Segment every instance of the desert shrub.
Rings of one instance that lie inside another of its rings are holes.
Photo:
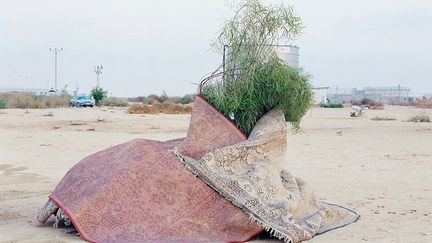
[[[175,97],[166,97],[168,98],[164,100],[163,103],[167,103],[178,104],[177,101],[178,97],[177,97],[173,96]]]
[[[194,100],[195,96],[193,95],[184,95],[186,96],[178,97],[175,102],[175,103],[184,104],[189,104],[194,102]]]
[[[367,98],[365,98],[360,101],[361,106],[362,105],[364,105],[370,109],[384,109],[384,103],[382,102],[377,101]]]
[[[125,107],[129,106],[129,104],[126,100],[115,97],[106,97],[108,98],[104,98],[101,103],[103,106],[118,107]]]
[[[0,100],[0,109],[5,109],[6,107],[6,101],[2,100]]]
[[[1,94],[1,98],[6,101],[8,109],[9,108],[46,108],[44,107],[39,107],[42,106],[42,103],[37,101],[37,96],[34,94],[30,92],[6,92],[8,93],[3,93]]]
[[[168,102],[166,101],[170,100],[170,97],[168,97],[164,89],[162,93],[160,96],[159,96],[155,94],[150,94],[152,95],[147,96],[147,104],[154,104]]]
[[[133,98],[129,98],[128,101],[130,102],[146,104],[150,105],[157,104],[166,103],[187,104],[193,103],[195,95],[185,95],[181,97],[172,96],[168,96],[164,91],[162,95],[158,96],[159,95],[152,94],[146,97],[145,96],[141,96]]]
[[[100,106],[101,105],[101,101],[106,97],[107,97],[107,91],[103,90],[101,87],[96,87],[92,89],[90,95],[95,101],[96,106]]]
[[[321,104],[320,106],[324,108],[344,108],[344,105],[340,103],[330,103],[328,104]]]
[[[429,122],[427,123],[431,122],[431,117],[429,115],[422,113],[424,114],[419,114],[412,116],[407,120],[410,122]]]
[[[155,105],[159,113],[172,114],[178,114],[189,113],[184,110],[186,106],[178,104],[172,103],[166,103],[168,102],[157,105]]]
[[[393,121],[397,120],[396,118],[388,116],[385,117],[381,116],[377,116],[373,118],[370,120],[377,121]]]
[[[73,96],[71,96],[67,94],[63,94],[59,95],[41,96],[38,97],[41,98],[45,103],[45,107],[48,108],[66,107],[69,106],[69,103],[72,97]]]
[[[166,102],[169,98],[166,93],[164,89],[162,93],[160,96],[157,96],[157,100],[161,103],[162,103]]]
[[[148,96],[147,95],[146,101],[145,103],[150,105],[155,104],[162,103],[159,101],[160,99],[157,95],[153,94],[152,94]]]
[[[68,94],[54,95],[44,96],[46,95],[37,95],[31,92],[8,92],[0,94],[0,99],[6,102],[6,108],[30,109],[48,108],[67,107],[72,97]]]
[[[181,99],[181,101],[183,97],[174,97],[176,96],[171,97],[167,95],[165,91],[163,91],[162,95],[158,96],[159,95],[152,94],[146,97],[144,104],[148,104],[150,105],[154,104],[169,103],[179,103],[178,100]],[[186,102],[186,99],[185,100]]]
[[[432,98],[427,99],[425,96],[423,99],[421,99],[415,100],[410,103],[410,105],[416,106],[418,108],[432,108]]]
[[[155,114],[157,113],[155,108],[153,105],[141,104],[134,104],[130,106],[128,110],[128,113],[133,114]]]
[[[128,102],[141,103],[147,103],[147,97],[143,96],[137,96],[139,97],[129,98],[128,97]]]
[[[135,104],[131,106],[127,111],[131,114],[157,114],[161,113],[168,114],[187,114],[191,113],[192,109],[192,105],[184,105],[167,102],[161,104],[160,103],[151,105],[145,104]]]

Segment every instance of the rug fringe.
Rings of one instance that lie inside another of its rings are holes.
[[[245,212],[249,215],[249,220],[257,225],[262,228],[272,236],[277,238],[280,240],[282,240],[287,243],[292,243],[294,242],[292,238],[288,235],[274,228],[266,223],[255,217],[255,216],[248,212]],[[190,172],[197,177],[199,177],[197,171],[192,168],[186,161],[190,159],[185,156],[181,155],[176,148],[175,148],[171,150],[173,153]],[[219,193],[236,206],[243,210],[243,206],[233,200],[222,192],[219,191],[219,190],[209,183],[207,181],[203,180],[204,182]]]
[[[284,233],[272,227],[253,216],[252,214],[248,213],[250,221],[253,222],[262,228],[272,236],[278,239],[288,243],[292,243],[294,242],[292,238]]]

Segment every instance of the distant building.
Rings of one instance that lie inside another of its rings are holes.
[[[371,99],[377,101],[383,102],[384,104],[393,105],[404,105],[409,103],[410,89],[405,87],[398,86],[396,87],[365,87],[363,90],[363,97]]]
[[[313,100],[314,104],[324,104],[328,103],[328,95],[329,87],[314,87],[312,88],[313,96]]]
[[[352,89],[352,93],[343,93],[341,94],[337,93],[329,94],[328,97],[331,103],[351,103],[354,101],[360,101],[365,98],[370,99],[381,102],[388,105],[407,105],[410,101],[410,89],[406,87],[396,86],[394,87],[366,87],[361,90],[356,89]]]

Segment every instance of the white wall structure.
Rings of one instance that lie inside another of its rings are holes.
[[[313,94],[313,100],[314,104],[326,104],[327,102],[327,97],[329,89],[329,87],[314,87],[312,88]]]

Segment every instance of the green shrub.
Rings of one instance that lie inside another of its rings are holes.
[[[200,93],[206,100],[222,113],[231,118],[238,128],[248,135],[261,117],[273,108],[280,108],[284,112],[286,120],[292,123],[294,129],[298,129],[300,121],[312,103],[312,94],[309,82],[309,76],[300,69],[287,66],[274,52],[273,46],[281,42],[292,40],[302,31],[301,19],[295,13],[293,7],[281,5],[275,7],[271,6],[267,7],[262,5],[258,0],[248,0],[238,6],[233,18],[227,21],[222,29],[214,46],[221,51],[228,51],[222,71],[217,71],[201,82]],[[223,77],[223,82],[213,80],[217,77]]]
[[[92,88],[90,96],[94,98],[96,106],[100,106],[101,103],[100,103],[107,95],[107,91],[106,91],[99,87]]]
[[[7,104],[6,101],[2,100],[0,100],[0,109],[5,109]]]
[[[193,102],[195,97],[194,95],[185,95],[185,96],[177,98],[175,102],[175,103],[184,104],[189,104]]]
[[[321,104],[321,107],[326,108],[344,108],[344,105],[340,103],[330,103],[328,104]]]
[[[274,108],[279,108],[284,112],[286,121],[291,122],[294,129],[298,129],[300,121],[303,116],[310,107],[312,102],[312,94],[309,82],[309,76],[300,69],[289,67],[280,60],[276,58],[272,58],[268,63],[260,65],[255,71],[255,78],[242,82],[238,82],[214,83],[205,85],[202,90],[201,95],[212,105],[228,117],[234,117],[234,124],[247,134],[250,133],[258,120],[269,111]]]

